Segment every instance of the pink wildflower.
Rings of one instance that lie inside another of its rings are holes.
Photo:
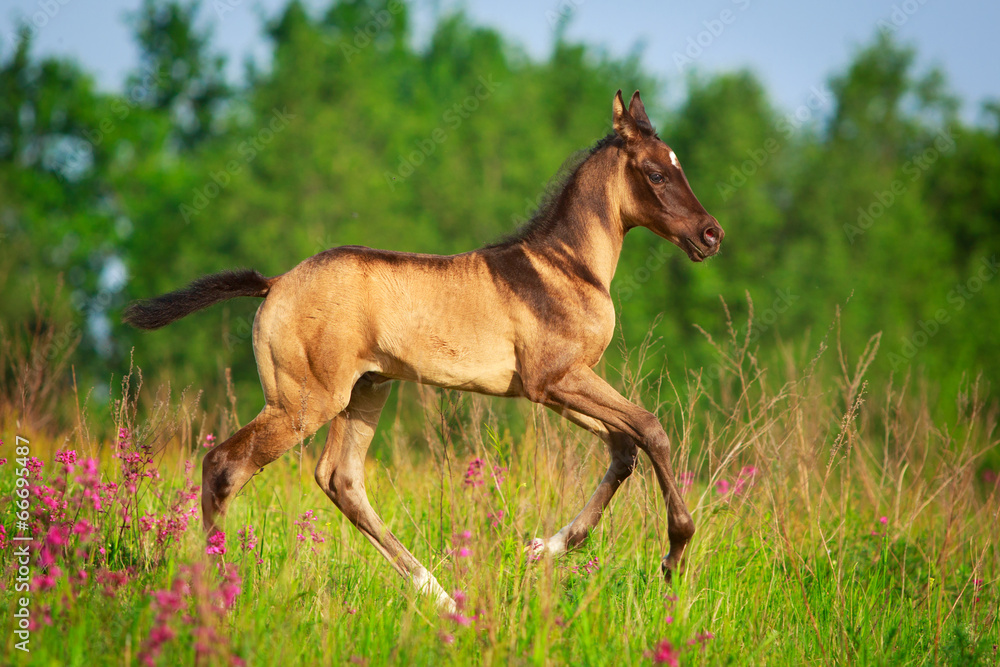
[[[72,470],[72,466],[77,462],[77,454],[75,450],[58,451],[55,457],[56,461],[64,464],[69,472]]]
[[[96,532],[96,528],[85,519],[80,519],[73,525],[72,532],[77,535],[80,536],[81,540],[86,540],[93,534]]]
[[[242,580],[237,571],[233,569],[226,572],[224,581],[220,586],[218,591],[224,609],[231,609],[242,589]]]
[[[40,478],[40,474],[41,470],[44,465],[44,462],[36,457],[30,456],[27,462],[27,467],[32,476]]]
[[[707,642],[715,638],[714,634],[710,632],[704,632],[696,635],[696,637],[688,641],[688,645],[702,644],[703,648]]]
[[[447,619],[448,618],[457,624],[461,626],[466,627],[470,626],[477,616],[466,616],[460,612],[456,612],[447,615]]]
[[[31,584],[31,590],[47,591],[55,587],[58,578],[61,576],[62,572],[57,566],[51,566],[47,573],[42,574],[35,577]]]
[[[656,644],[653,651],[652,657],[654,664],[664,664],[673,667],[678,667],[679,663],[679,653],[668,640],[664,639]]]
[[[575,565],[568,568],[571,571],[581,575],[590,574],[598,569],[599,569],[599,561],[596,556],[582,565]]]
[[[150,631],[146,644],[139,654],[139,659],[143,665],[150,667],[154,667],[164,645],[175,637],[175,632],[164,622],[162,622]]]
[[[881,518],[880,516],[879,522],[884,526],[886,526],[888,522],[888,518],[886,516],[882,516]]]
[[[87,458],[79,462],[80,475],[77,478],[78,483],[87,488],[92,488],[99,482],[98,471],[98,465],[96,460],[92,458]]]
[[[504,510],[499,510],[496,512],[488,512],[487,517],[490,521],[491,527],[496,527],[500,525],[505,514]]]
[[[204,444],[203,445],[204,448],[209,448],[213,447],[216,439],[214,434],[210,433],[206,435]]]
[[[179,590],[171,589],[166,590],[160,590],[152,592],[152,596],[160,613],[166,616],[173,616],[185,608],[185,601],[183,596]]]
[[[482,459],[476,456],[469,464],[466,471],[463,483],[465,486],[471,488],[481,486],[484,484],[482,469],[483,465]]]
[[[237,533],[242,551],[253,551],[258,543],[256,536],[254,534],[254,530],[252,526],[248,525],[236,532]]]
[[[225,533],[222,531],[218,531],[209,536],[208,541],[208,545],[206,548],[206,554],[212,555],[213,554],[224,555],[226,552],[225,540],[226,541]]]
[[[300,516],[299,520],[292,523],[302,529],[297,535],[297,541],[302,542],[306,541],[306,536],[303,531],[308,531],[309,536],[314,543],[322,543],[326,541],[321,533],[315,529],[314,525],[318,518],[314,514],[313,510],[308,510]]]
[[[501,485],[505,480],[505,475],[507,471],[507,467],[503,466],[493,466],[493,475],[496,485]]]
[[[737,478],[733,491],[734,495],[740,495],[750,488],[753,484],[759,470],[753,466],[744,466],[741,470]]]
[[[466,627],[470,625],[475,620],[476,616],[467,616],[463,613],[467,600],[466,594],[460,590],[455,590],[452,594],[456,607],[456,611],[448,614],[445,617],[461,626]]]
[[[68,543],[68,529],[61,526],[52,526],[49,530],[45,537],[45,542],[47,546],[53,549],[57,549],[64,546]]]
[[[725,495],[729,493],[730,489],[730,483],[725,480],[718,480],[715,485],[716,491],[718,495]]]

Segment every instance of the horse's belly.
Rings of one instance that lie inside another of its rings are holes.
[[[495,395],[515,395],[520,393],[520,384],[516,370],[516,360],[512,345],[501,337],[485,335],[453,337],[436,332],[425,331],[401,337],[382,336],[378,343],[379,354],[377,361],[379,372],[394,378],[438,386]]]
[[[492,363],[470,360],[465,361],[452,358],[425,358],[418,359],[397,359],[390,362],[380,372],[390,377],[436,386],[501,396],[519,395],[521,384],[512,363],[496,362]]]

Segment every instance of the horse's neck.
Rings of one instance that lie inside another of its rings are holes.
[[[588,282],[598,282],[608,291],[616,269],[623,243],[624,230],[617,207],[612,200],[606,179],[582,179],[561,208],[561,214],[533,244],[536,252],[551,259],[556,263],[570,262],[580,270]]]

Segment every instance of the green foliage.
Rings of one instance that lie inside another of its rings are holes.
[[[986,109],[991,125],[971,126],[962,120],[940,72],[917,72],[913,51],[880,34],[825,86],[816,86],[799,110],[777,111],[757,77],[744,71],[690,77],[684,102],[671,110],[658,103],[664,86],[642,69],[636,56],[613,58],[587,44],[570,43],[559,29],[549,57],[533,60],[494,30],[473,25],[460,13],[441,18],[425,47],[414,48],[407,4],[369,0],[337,1],[319,15],[292,1],[265,29],[274,54],[265,68],[249,68],[245,85],[225,83],[209,30],[198,27],[198,5],[147,0],[131,18],[141,58],[120,94],[97,92],[90,77],[70,61],[32,58],[28,33],[0,69],[0,276],[5,322],[30,319],[32,289],[53,294],[59,275],[66,284],[65,325],[83,333],[76,370],[91,382],[123,368],[134,345],[138,363],[157,379],[208,387],[219,396],[231,367],[239,395],[255,395],[256,375],[248,336],[256,303],[232,302],[157,332],[138,334],[117,322],[125,302],[177,288],[200,275],[245,264],[275,275],[329,246],[352,244],[434,253],[464,252],[506,234],[529,217],[564,159],[609,132],[612,92],[641,88],[660,134],[678,153],[696,193],[728,232],[722,255],[705,265],[694,265],[662,240],[642,230],[629,235],[612,291],[619,304],[625,344],[635,347],[652,322],[661,345],[646,361],[646,370],[682,370],[707,364],[711,349],[694,325],[721,332],[720,294],[742,316],[747,292],[758,310],[752,341],[768,356],[782,336],[824,332],[838,307],[844,309],[842,344],[858,351],[875,332],[884,333],[875,376],[883,380],[921,367],[952,390],[964,374],[1000,374],[1000,291],[990,259],[1000,248],[1000,113]],[[622,364],[620,351],[611,349],[610,364]]]

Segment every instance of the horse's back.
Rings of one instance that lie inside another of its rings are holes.
[[[443,256],[378,250],[357,246],[341,246],[313,256],[279,278],[259,312],[255,330],[255,352],[276,352],[276,365],[305,366],[319,375],[332,374],[340,379],[342,365],[353,366],[358,374],[371,371],[390,377],[495,394],[518,393],[513,322],[482,258],[477,253]]]

